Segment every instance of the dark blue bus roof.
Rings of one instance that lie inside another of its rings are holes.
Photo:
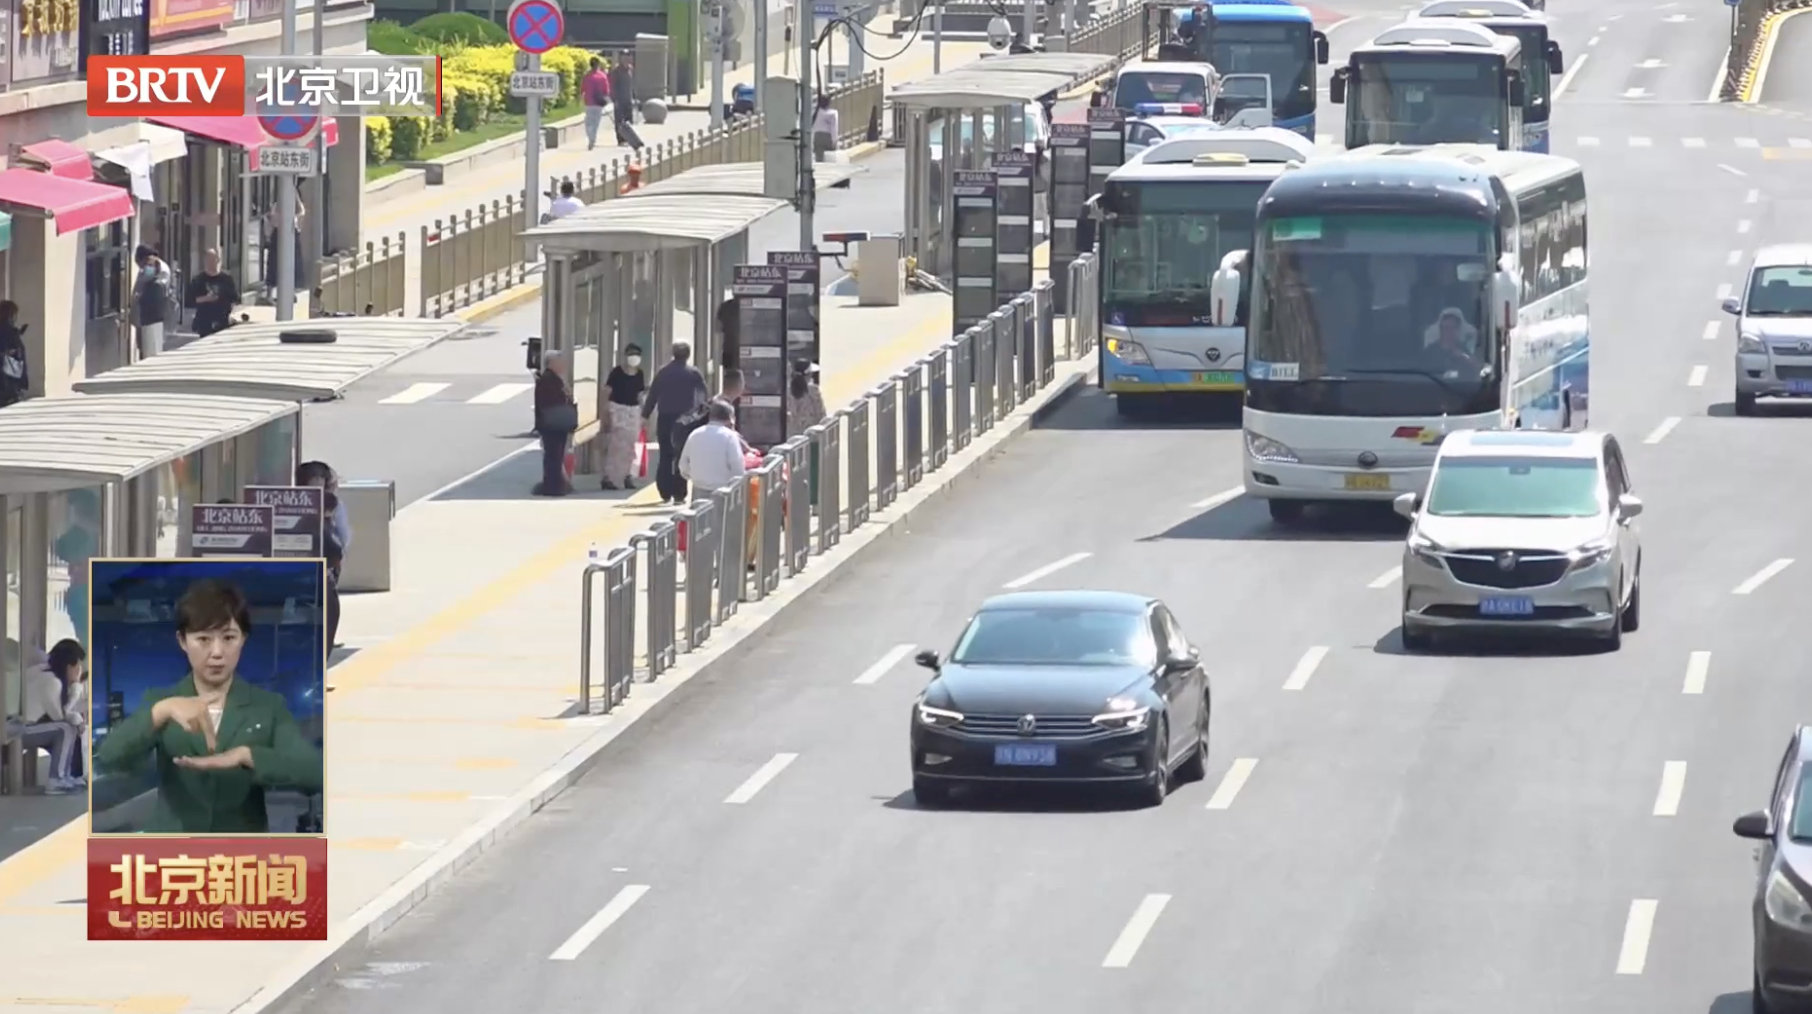
[[[1310,161],[1276,179],[1260,203],[1259,214],[1266,218],[1340,212],[1363,213],[1389,213],[1411,203],[1433,213],[1443,213],[1490,221],[1495,218],[1498,201],[1491,184],[1491,172],[1454,159],[1417,157],[1408,149],[1403,156],[1376,155],[1360,158],[1345,155]]]
[[[1218,21],[1249,22],[1276,22],[1312,24],[1312,15],[1304,8],[1288,3],[1274,3],[1263,0],[1242,0],[1238,3],[1212,5],[1213,17]]]

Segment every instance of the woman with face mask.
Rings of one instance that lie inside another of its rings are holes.
[[[642,348],[634,342],[625,346],[622,361],[610,371],[605,382],[609,392],[607,412],[603,422],[605,439],[602,487],[607,490],[634,489],[634,454],[641,423],[640,405],[647,389],[647,379],[642,367]]]

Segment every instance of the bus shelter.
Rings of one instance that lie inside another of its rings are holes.
[[[1028,105],[1059,94],[1109,71],[1117,61],[1114,57],[1083,53],[1053,52],[982,57],[977,62],[894,88],[889,99],[902,110],[907,157],[904,213],[906,251],[917,258],[921,269],[948,280],[954,271],[954,244],[946,242],[945,221],[948,192],[944,182],[950,169],[989,169],[995,152],[1022,149],[1026,141],[1024,113]]]
[[[0,660],[5,716],[19,714],[22,671],[39,652],[65,638],[88,641],[86,561],[105,556],[172,557],[178,554],[190,505],[237,497],[245,484],[288,483],[296,460],[299,405],[291,400],[150,393],[100,397],[80,395],[28,400],[0,409],[0,495],[5,501],[6,537],[0,546],[8,593],[0,601],[6,641]],[[5,743],[6,791],[20,791],[22,755],[16,742]]]
[[[540,246],[547,269],[542,290],[544,351],[559,354],[581,408],[581,425],[588,426],[603,414],[607,392],[598,381],[628,341],[641,345],[651,364],[666,361],[676,336],[691,341],[694,360],[715,385],[718,353],[713,311],[728,292],[735,266],[750,261],[749,229],[764,218],[790,207],[790,202],[764,196],[764,167],[760,162],[698,167],[527,230],[522,238]],[[845,183],[863,169],[844,163],[816,163],[813,176],[819,189]]]

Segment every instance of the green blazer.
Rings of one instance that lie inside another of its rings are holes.
[[[176,766],[173,758],[208,754],[205,738],[172,722],[154,730],[151,716],[154,704],[166,698],[197,696],[192,674],[176,685],[147,692],[139,708],[110,730],[94,752],[96,770],[111,773],[135,773],[154,760],[160,788],[154,814],[144,830],[149,833],[270,833],[265,788],[284,788],[312,794],[323,787],[323,760],[320,751],[308,741],[280,695],[236,677],[227,695],[217,736],[217,753],[242,745],[251,748],[253,766],[221,770],[195,770]]]

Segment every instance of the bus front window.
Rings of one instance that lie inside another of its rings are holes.
[[[1270,79],[1274,116],[1280,120],[1291,120],[1313,113],[1315,104],[1315,66],[1310,28],[1306,25],[1248,23],[1223,21],[1216,26],[1212,49],[1212,63],[1221,74],[1262,74]]]
[[[1501,146],[1507,111],[1501,87],[1502,65],[1492,60],[1414,55],[1362,58],[1352,103],[1355,112],[1354,129],[1358,136],[1349,139],[1349,148],[1381,143],[1421,144],[1448,143],[1476,143]]]
[[[1130,326],[1206,322],[1210,310],[1209,285],[1224,255],[1251,246],[1257,204],[1265,188],[1264,182],[1207,184],[1180,182],[1135,182],[1110,184],[1108,206],[1115,209],[1107,230],[1104,302]]]
[[[1549,117],[1551,81],[1546,50],[1548,32],[1544,26],[1511,29],[1508,34],[1517,39],[1520,47],[1519,68],[1524,79],[1526,92],[1525,120],[1529,122],[1545,122]]]

